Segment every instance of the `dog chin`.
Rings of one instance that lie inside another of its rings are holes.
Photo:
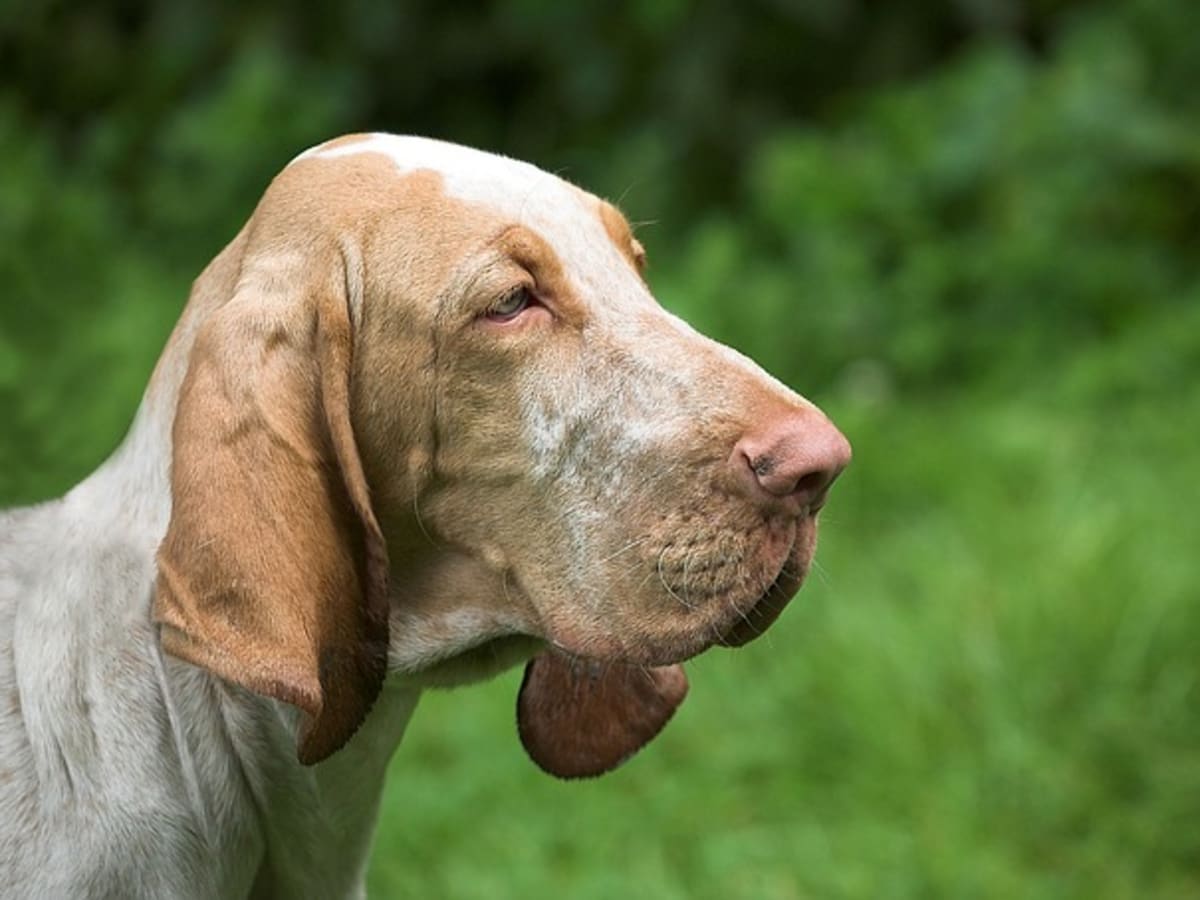
[[[621,630],[588,628],[566,616],[550,621],[545,645],[573,658],[605,663],[652,667],[668,666],[684,662],[715,646],[738,647],[757,639],[775,622],[802,585],[814,555],[816,531],[815,522],[810,519],[800,524],[784,544],[764,542],[759,552],[763,554],[760,571],[775,574],[766,588],[761,587],[766,577],[755,588],[744,584],[729,592],[708,597],[704,608],[691,609],[688,616],[661,614]],[[673,591],[670,596],[678,603],[678,598]]]
[[[803,584],[807,569],[806,562],[793,557],[785,564],[772,584],[747,613],[739,617],[732,626],[723,632],[716,643],[720,646],[732,648],[742,646],[762,636],[775,622]]]
[[[750,643],[763,635],[775,622],[802,585],[810,561],[800,553],[789,558],[767,590],[750,604],[729,602],[725,605],[731,610],[747,608],[747,612],[731,612],[732,618],[666,641],[659,639],[637,647],[625,646],[616,651],[606,647],[589,646],[575,653],[573,648],[559,646],[571,655],[603,661],[650,667],[660,667],[685,662],[716,646],[734,648]]]

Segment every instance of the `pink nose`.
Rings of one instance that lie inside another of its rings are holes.
[[[851,460],[851,447],[846,438],[823,414],[813,408],[776,414],[752,429],[736,443],[730,461],[740,481],[754,500],[765,507],[783,506],[787,511],[799,514],[815,512],[822,505],[829,487]]]

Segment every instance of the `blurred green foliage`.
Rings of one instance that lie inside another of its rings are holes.
[[[651,253],[651,282],[666,305],[755,358],[828,409],[856,442],[856,459],[826,512],[820,570],[770,637],[739,654],[709,655],[692,666],[693,698],[663,738],[624,771],[592,785],[557,785],[532,770],[511,738],[512,680],[426,700],[391,778],[371,880],[377,896],[931,897],[1192,897],[1200,895],[1200,582],[1194,565],[1200,354],[1200,7],[1191,0],[972,0],[871,4],[849,0],[613,4],[532,0],[487,4],[321,0],[289,11],[258,3],[41,2],[0,5],[0,500],[27,503],[59,493],[87,473],[118,442],[194,276],[243,222],[271,175],[299,150],[340,132],[367,129],[429,134],[524,157],[621,202]]]

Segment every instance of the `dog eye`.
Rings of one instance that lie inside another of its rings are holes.
[[[486,316],[489,320],[499,322],[506,322],[515,318],[534,302],[528,288],[521,287],[506,295],[490,307],[486,311]]]

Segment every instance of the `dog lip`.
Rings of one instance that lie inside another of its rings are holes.
[[[543,638],[551,647],[570,656],[618,664],[657,667],[686,662],[715,646],[738,647],[755,640],[773,625],[805,581],[815,543],[815,516],[779,519],[776,525],[796,531],[776,533],[774,539],[786,541],[786,550],[777,544],[774,548],[783,558],[776,557],[772,565],[775,575],[769,585],[754,595],[734,589],[709,596],[711,610],[699,613],[700,623],[693,619],[646,632],[634,631],[623,640],[608,632],[596,633],[567,618],[547,621],[548,630]],[[768,554],[772,548],[768,542],[758,550]],[[668,587],[675,599],[680,598]],[[719,618],[709,618],[714,612]]]
[[[726,647],[740,647],[762,636],[776,620],[797,592],[804,580],[804,572],[789,568],[797,563],[790,557],[782,566],[776,578],[752,607],[721,635],[715,644]]]

